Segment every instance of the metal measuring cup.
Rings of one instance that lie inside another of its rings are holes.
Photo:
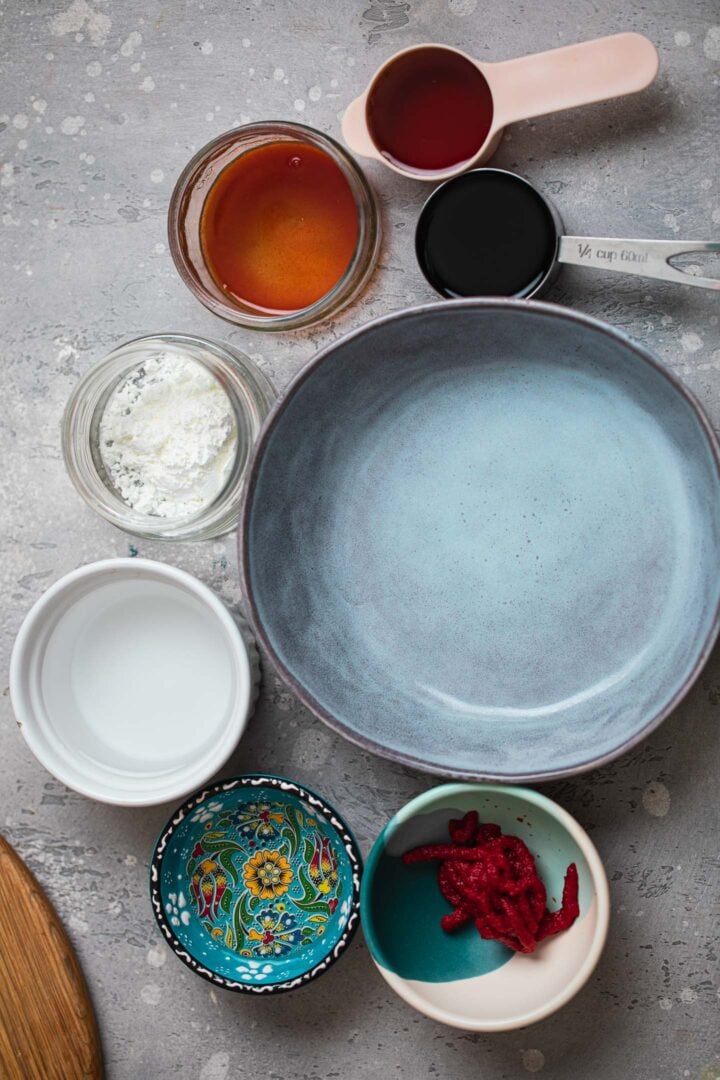
[[[398,173],[415,178],[435,181],[448,178],[489,158],[498,145],[503,129],[507,124],[640,91],[652,82],[658,70],[658,55],[655,46],[640,33],[626,32],[503,62],[479,62],[460,50],[437,44],[424,44],[402,50],[392,56],[379,68],[366,90],[347,107],[342,119],[342,132],[347,145],[357,154],[378,160]],[[471,158],[445,168],[426,170],[406,166],[384,154],[374,138],[368,108],[368,101],[395,65],[402,64],[404,59],[423,50],[444,50],[462,57],[476,67],[484,78],[492,118],[483,142]]]
[[[527,298],[543,295],[555,279],[562,264],[583,266],[720,291],[720,279],[696,275],[672,265],[670,259],[692,253],[720,253],[720,242],[707,241],[606,238],[564,235],[564,225],[556,208],[535,186],[521,176],[505,170],[486,168],[463,173],[441,184],[426,201],[416,226],[416,253],[421,270],[432,287],[445,297],[504,295]],[[512,265],[514,251],[521,267],[517,274],[517,288],[493,281],[493,269],[503,264]],[[461,230],[447,209],[460,192],[464,192],[467,221]],[[472,219],[473,204],[489,225],[486,236]],[[457,233],[452,244],[444,243],[449,227]],[[534,239],[531,251],[525,249],[531,226]],[[443,243],[442,258],[433,255]]]

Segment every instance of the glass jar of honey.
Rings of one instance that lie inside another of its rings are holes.
[[[333,139],[302,124],[266,122],[247,125],[227,132],[202,148],[186,167],[177,182],[170,201],[168,224],[170,250],[179,274],[198,299],[213,312],[234,323],[261,330],[289,330],[313,324],[339,311],[359,293],[371,274],[379,253],[380,227],[377,204],[371,187],[352,157]]]

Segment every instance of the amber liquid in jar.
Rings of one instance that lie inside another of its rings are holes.
[[[202,212],[200,226],[202,254],[208,270],[229,301],[264,315],[299,311],[315,303],[332,290],[346,272],[357,246],[359,228],[357,207],[351,188],[342,170],[323,150],[301,142],[279,141],[247,151],[224,168],[209,190]]]

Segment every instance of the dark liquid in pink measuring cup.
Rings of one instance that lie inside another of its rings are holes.
[[[368,97],[367,118],[370,133],[378,149],[385,157],[402,167],[422,171],[435,171],[454,167],[472,159],[484,143],[491,126],[493,111],[491,91],[478,67],[464,56],[449,49],[429,47],[412,51],[398,57],[379,76]]]

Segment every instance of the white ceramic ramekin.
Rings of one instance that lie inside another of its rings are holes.
[[[145,806],[178,799],[209,779],[229,758],[244,730],[257,696],[259,665],[256,647],[242,619],[234,617],[214,593],[190,574],[166,564],[138,558],[120,558],[88,564],[62,577],[39,598],[24,620],[13,648],[10,675],[11,700],[24,738],[40,762],[61,781],[87,797],[119,805]]]

